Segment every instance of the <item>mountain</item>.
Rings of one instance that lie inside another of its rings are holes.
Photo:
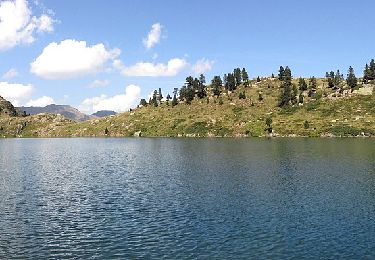
[[[12,103],[6,100],[2,97],[0,95],[0,117],[1,115],[14,116],[18,116],[20,114],[18,110],[12,105]]]
[[[102,111],[97,111],[97,112],[92,114],[91,116],[97,117],[99,118],[108,116],[113,115],[114,115],[118,114],[114,111],[108,110],[100,110]]]
[[[56,114],[60,114],[69,119],[80,122],[88,120],[95,118],[93,117],[85,114],[79,111],[79,110],[68,105],[60,105],[52,104],[44,107],[20,107],[19,109],[26,112],[26,114],[34,115],[42,113]]]

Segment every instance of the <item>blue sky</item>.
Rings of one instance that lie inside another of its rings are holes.
[[[137,104],[140,98],[146,98],[152,90],[161,87],[164,92],[171,92],[174,87],[180,87],[187,75],[203,72],[209,80],[214,75],[222,75],[236,67],[246,67],[251,77],[264,76],[276,73],[280,65],[290,65],[294,76],[324,76],[325,71],[340,69],[345,73],[349,66],[353,66],[357,75],[361,76],[365,63],[375,56],[375,21],[373,17],[375,2],[370,0],[356,1],[300,1],[292,0],[278,1],[274,0],[252,1],[241,0],[235,1],[186,1],[178,0],[150,1],[130,1],[110,0],[106,1],[9,0],[0,2],[0,77],[0,94],[18,105],[45,105],[49,103],[69,104],[89,113],[102,109],[124,111]]]

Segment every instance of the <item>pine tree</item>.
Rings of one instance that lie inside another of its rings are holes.
[[[370,69],[367,63],[366,63],[364,71],[363,82],[366,83],[369,81],[369,76],[370,78],[371,73]]]
[[[334,85],[334,89],[336,89],[340,88],[343,78],[342,73],[341,75],[339,70],[337,70],[333,80]]]
[[[152,103],[154,106],[155,107],[159,106],[158,105],[158,97],[157,99],[158,94],[157,90],[154,90],[152,98]]]
[[[310,78],[309,81],[308,93],[308,97],[312,97],[312,95],[316,93],[317,87],[317,81],[315,77],[314,76]]]
[[[300,77],[299,80],[298,84],[300,92],[301,91],[306,91],[307,89],[307,84],[305,80],[305,79]]]
[[[351,89],[352,92],[357,85],[358,80],[357,79],[354,72],[354,70],[350,65],[348,72],[346,81],[348,85]]]
[[[293,83],[292,87],[291,98],[291,102],[293,105],[297,104],[298,100],[297,99],[298,94],[298,90],[296,86]]]
[[[205,85],[206,81],[206,79],[204,75],[205,74],[200,74],[199,78],[199,82],[203,85]]]
[[[147,102],[146,99],[141,99],[140,101],[140,105],[145,106],[147,106]]]
[[[283,107],[288,106],[291,99],[292,87],[292,80],[291,71],[288,66],[284,69],[283,68],[283,73],[280,73],[282,77],[283,82],[282,83],[282,90],[279,97],[279,107]]]
[[[247,83],[249,79],[248,74],[245,68],[243,68],[242,71],[242,80],[246,83]]]
[[[258,75],[257,80],[258,83],[262,81],[261,80],[259,76]]]
[[[235,70],[234,68],[234,72],[233,74],[235,81],[235,85],[236,87],[240,85],[242,82],[242,75],[241,70],[240,68],[236,68]]]
[[[279,80],[283,81],[284,77],[284,70],[283,66],[280,66],[278,77]]]
[[[214,96],[220,96],[222,84],[223,84],[221,79],[220,76],[214,76],[214,78],[212,80],[212,88]]]
[[[232,91],[236,89],[236,81],[234,75],[230,73],[228,73],[227,76],[226,81],[227,79],[226,85],[227,86],[225,86],[227,90]]]
[[[157,101],[160,106],[163,97],[162,93],[161,88],[159,88],[157,96]]]
[[[176,92],[173,97],[172,101],[171,105],[172,103],[172,107],[176,106],[178,103],[177,96]]]
[[[375,62],[373,58],[370,63],[369,70],[369,80],[375,80]]]

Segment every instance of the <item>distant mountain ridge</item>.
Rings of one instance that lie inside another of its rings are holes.
[[[100,110],[102,111],[97,111],[97,112],[92,114],[91,116],[100,117],[104,117],[118,114],[114,111],[110,110]]]
[[[60,114],[67,118],[72,120],[81,122],[97,118],[105,117],[111,115],[116,115],[116,112],[108,110],[97,111],[97,112],[91,115],[88,115],[81,112],[77,109],[69,105],[60,105],[53,104],[43,107],[20,107],[19,110],[24,112],[25,110],[26,114],[34,115],[42,113],[56,114]]]
[[[52,104],[44,107],[20,107],[19,109],[26,112],[26,114],[34,115],[42,113],[56,114],[60,114],[69,119],[80,122],[92,119],[95,117],[87,115],[81,112],[77,109],[68,105],[60,105]]]

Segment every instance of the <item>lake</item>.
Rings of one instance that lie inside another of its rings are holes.
[[[375,139],[184,139],[134,138],[78,139],[0,139],[0,259],[24,258],[161,259],[304,259],[344,259],[375,258]]]

